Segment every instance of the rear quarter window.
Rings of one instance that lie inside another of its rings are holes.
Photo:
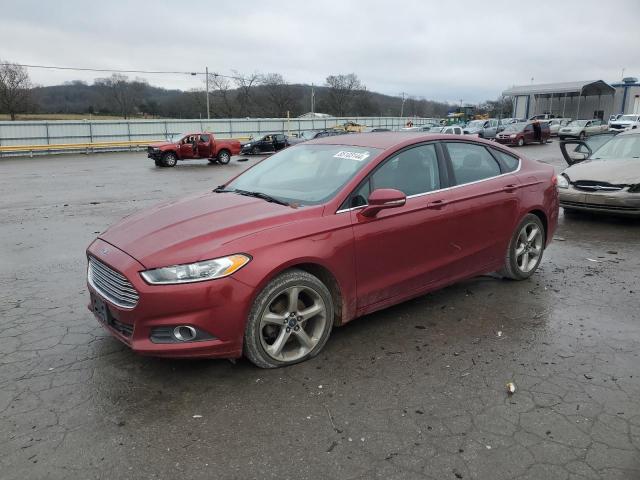
[[[493,148],[491,148],[491,151],[495,157],[499,160],[503,167],[504,173],[508,173],[517,170],[520,160],[516,157]]]

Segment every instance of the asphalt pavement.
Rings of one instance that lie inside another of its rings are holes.
[[[127,214],[166,199],[214,187],[255,162],[256,158],[223,166],[191,161],[170,169],[156,168],[143,152],[0,159],[0,479],[47,479],[477,479],[639,479],[640,470],[640,222],[587,215],[561,216],[556,238],[545,253],[540,270],[528,281],[513,282],[490,276],[479,277],[351,322],[333,333],[322,354],[310,361],[285,369],[259,370],[244,360],[233,363],[223,360],[180,361],[138,357],[104,331],[86,308],[85,249],[100,231]],[[524,155],[563,167],[556,141],[548,145],[522,147]],[[507,393],[506,382],[515,383],[515,394]]]

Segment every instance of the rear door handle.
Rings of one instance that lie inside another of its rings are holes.
[[[503,190],[505,192],[512,193],[516,191],[519,187],[519,186],[514,184],[504,185]]]
[[[432,209],[440,209],[446,206],[449,203],[445,200],[434,200],[427,205],[427,208]]]

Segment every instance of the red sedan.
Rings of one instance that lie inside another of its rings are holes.
[[[259,367],[277,367],[306,360],[321,351],[334,326],[467,278],[495,271],[517,281],[533,275],[557,226],[558,198],[553,167],[526,158],[495,143],[463,136],[378,133],[328,137],[300,144],[272,155],[218,188],[131,215],[101,234],[88,248],[88,281],[92,311],[111,333],[138,353],[176,357],[246,357]]]

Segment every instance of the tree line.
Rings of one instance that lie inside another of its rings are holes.
[[[443,117],[454,108],[452,104],[413,97],[403,98],[370,92],[355,73],[329,75],[322,86],[315,86],[289,83],[280,73],[243,73],[234,70],[232,75],[209,74],[209,109],[211,118],[277,117],[296,116],[309,112],[313,102],[315,111],[335,116],[402,116]],[[201,88],[186,91],[161,88],[150,85],[145,79],[132,78],[119,74],[97,79],[91,84],[77,80],[60,85],[43,87],[32,85],[27,70],[23,67],[0,60],[0,113],[8,113],[13,121],[22,113],[112,115],[128,118],[206,118],[207,108],[205,80]],[[499,102],[486,102],[483,106],[487,109],[505,109]]]

